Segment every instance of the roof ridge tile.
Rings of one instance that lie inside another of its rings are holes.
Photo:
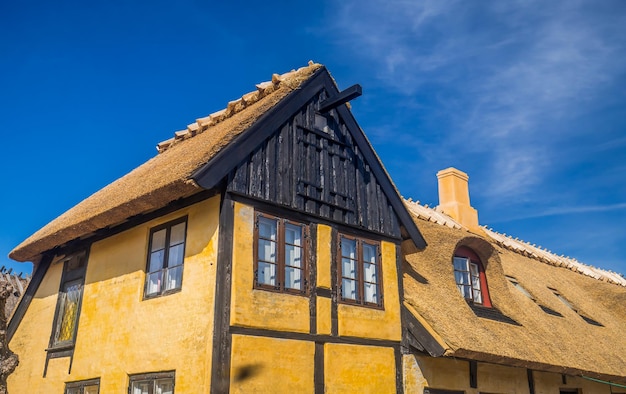
[[[482,226],[485,233],[499,245],[512,251],[553,266],[566,268],[570,270],[601,281],[619,285],[626,287],[626,278],[621,274],[582,263],[574,258],[566,257],[562,254],[560,256],[552,252],[545,247],[528,242],[504,233],[500,233],[485,225]],[[403,197],[405,205],[417,218],[453,228],[458,229],[464,229],[464,227],[436,208],[431,208],[426,204],[422,205],[419,201],[414,201],[410,198],[406,199]]]

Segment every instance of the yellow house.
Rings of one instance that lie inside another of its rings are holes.
[[[478,212],[470,205],[468,175],[452,167],[439,172],[439,205],[433,209],[412,201],[405,201],[428,245],[424,250],[416,250],[411,244],[404,247],[404,306],[407,312],[403,323],[409,333],[403,360],[405,393],[452,394],[466,393],[581,394],[626,393],[626,279],[620,275],[584,265],[573,259],[556,255],[546,250],[478,225]]]
[[[402,199],[346,104],[362,93],[357,84],[341,92],[324,66],[311,63],[306,67],[277,76],[215,113],[196,121],[158,145],[159,155],[89,197],[19,244],[10,254],[13,259],[35,263],[31,281],[6,331],[12,348],[21,362],[7,382],[12,393],[388,393],[573,393],[616,393],[625,382],[624,309],[626,281],[597,270],[594,278],[558,266],[563,264],[526,247],[518,248],[498,234],[478,226],[477,212],[470,206],[466,175],[453,169],[440,172],[442,203],[437,211]]]
[[[345,104],[362,93],[358,84],[340,92],[325,67],[313,63],[296,71],[275,76],[221,111],[196,121],[159,146],[159,155],[78,204],[16,247],[10,256],[19,261],[34,261],[33,281],[9,326],[10,347],[20,356],[20,365],[8,380],[9,391],[36,393],[162,393],[283,392],[288,393],[353,392],[392,393],[402,389],[401,244],[404,240],[420,250],[425,246],[423,238],[374,151]]]

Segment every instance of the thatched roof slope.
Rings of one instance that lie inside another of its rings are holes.
[[[191,174],[211,159],[216,153],[253,124],[264,114],[289,94],[298,88],[323,66],[310,62],[309,66],[281,75],[274,74],[271,81],[258,84],[256,91],[243,95],[240,99],[230,102],[226,108],[207,117],[199,119],[185,130],[176,132],[174,138],[158,145],[159,154],[139,167],[95,193],[48,224],[16,247],[9,255],[13,259],[19,261],[37,261],[42,253],[74,239],[87,236],[98,230],[118,224],[135,215],[151,211],[161,207],[174,200],[194,194],[202,189],[189,178]]]
[[[549,371],[626,381],[626,337],[623,332],[626,325],[626,287],[602,279],[585,275],[568,267],[551,264],[547,259],[514,249],[491,237],[489,230],[482,234],[471,233],[460,226],[450,224],[438,213],[428,218],[428,213],[410,208],[411,202],[407,202],[410,211],[415,214],[416,221],[429,246],[423,252],[404,246],[406,258],[404,278],[405,299],[445,342],[448,356],[460,357]],[[479,317],[459,293],[455,283],[452,261],[454,251],[461,245],[471,247],[484,263],[491,302],[500,312],[521,325],[516,325]],[[531,300],[509,282],[505,276],[514,277],[536,300]],[[550,289],[555,289],[575,307],[575,311],[566,306]],[[560,313],[562,317],[547,313],[539,305]],[[598,321],[602,326],[591,324],[581,316]]]

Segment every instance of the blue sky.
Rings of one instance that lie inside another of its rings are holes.
[[[626,203],[626,1],[388,1],[346,0],[310,2],[106,1],[0,2],[0,126],[4,148],[1,156],[0,263],[29,273],[30,265],[11,263],[5,255],[25,238],[69,208],[156,154],[155,145],[191,122],[218,110],[272,75],[305,65],[311,59],[326,65],[342,89],[360,82],[364,95],[352,102],[353,112],[403,195],[433,206],[437,204],[436,172],[451,165],[469,173],[471,198],[481,223],[594,266],[625,273]]]

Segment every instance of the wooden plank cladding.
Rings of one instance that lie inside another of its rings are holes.
[[[235,168],[229,178],[228,191],[267,201],[335,222],[359,227],[395,238],[401,238],[399,219],[386,194],[348,128],[334,109],[323,115],[316,112],[316,108],[328,95],[324,88],[298,110]]]

